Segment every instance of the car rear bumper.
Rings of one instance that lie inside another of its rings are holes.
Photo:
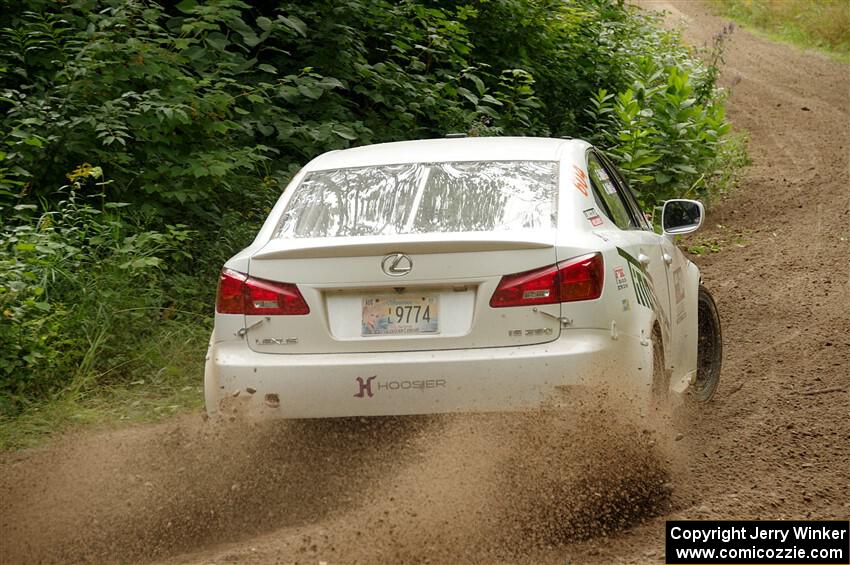
[[[326,354],[273,354],[252,352],[243,339],[210,343],[205,370],[205,393],[208,413],[218,412],[223,403],[234,402],[264,416],[284,418],[312,418],[519,410],[535,407],[552,400],[568,400],[569,387],[612,384],[622,390],[641,395],[649,394],[651,378],[651,349],[634,337],[621,335],[615,340],[607,330],[563,330],[560,339],[544,344],[510,347],[407,352]]]

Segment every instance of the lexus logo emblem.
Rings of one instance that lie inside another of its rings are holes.
[[[384,273],[389,276],[396,277],[402,276],[408,274],[412,269],[412,260],[406,255],[402,253],[394,253],[386,256],[383,260],[381,266]]]

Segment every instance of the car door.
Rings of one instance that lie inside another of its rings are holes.
[[[670,321],[671,329],[669,343],[671,381],[677,389],[689,372],[694,369],[696,361],[697,328],[696,307],[698,285],[694,284],[698,278],[692,272],[695,268],[669,236],[658,236],[667,272],[668,287],[670,291]]]
[[[673,359],[669,346],[671,340],[670,301],[667,269],[661,244],[661,238],[651,230],[651,226],[638,208],[631,203],[628,189],[616,169],[595,150],[588,152],[588,170],[595,195],[605,213],[625,233],[618,251],[624,262],[623,268],[628,271],[633,287],[635,307],[647,308],[653,311],[661,329],[666,354],[665,359],[669,368]]]
[[[603,156],[603,160],[616,176],[627,204],[644,220],[644,228],[656,236],[661,248],[662,256],[666,269],[670,305],[669,316],[670,332],[667,345],[668,364],[671,371],[671,381],[674,389],[679,390],[686,385],[689,374],[695,370],[696,360],[697,329],[696,310],[698,283],[698,271],[676,244],[672,237],[656,234],[650,221],[645,218],[633,194],[619,171]]]

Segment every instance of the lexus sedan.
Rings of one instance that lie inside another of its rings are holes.
[[[700,283],[699,269],[676,247],[673,236],[698,230],[704,215],[702,204],[688,200],[666,201],[662,215],[663,234],[656,233],[619,172],[598,150],[582,140],[531,138],[457,138],[388,143],[325,153],[307,164],[291,181],[252,243],[225,263],[220,275],[214,327],[205,366],[206,410],[217,413],[223,400],[238,396],[250,399],[247,405],[271,417],[300,418],[394,415],[475,411],[506,411],[535,407],[556,398],[562,403],[581,387],[610,384],[650,398],[686,393],[697,401],[708,401],[718,384],[721,354],[720,323],[713,300]]]

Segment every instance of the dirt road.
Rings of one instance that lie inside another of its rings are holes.
[[[555,411],[512,420],[492,416],[375,422],[208,425],[195,415],[159,425],[59,439],[45,448],[0,456],[0,562],[335,563],[663,563],[663,521],[672,518],[850,518],[850,128],[850,72],[846,66],[735,30],[728,47],[723,81],[732,88],[729,114],[737,127],[750,131],[752,164],[740,189],[714,206],[706,229],[697,239],[711,242],[720,251],[696,258],[717,299],[724,323],[725,361],[722,385],[710,407],[658,423],[632,416],[612,399],[595,399],[569,415]],[[698,3],[652,3],[670,8],[684,22],[695,45],[709,39],[725,22],[708,14]]]

